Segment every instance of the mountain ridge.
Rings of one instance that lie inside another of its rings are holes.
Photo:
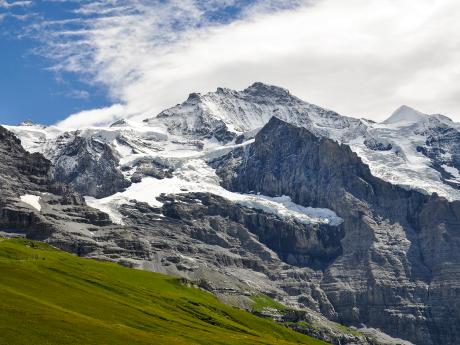
[[[18,135],[29,151],[42,153],[54,163],[62,145],[68,145],[69,136],[94,138],[112,147],[114,154],[122,159],[131,151],[150,156],[158,156],[158,151],[166,147],[168,151],[191,149],[198,152],[218,146],[224,148],[250,140],[274,116],[298,126],[307,128],[317,135],[330,138],[340,143],[348,144],[370,167],[374,175],[405,188],[418,190],[427,194],[436,193],[452,200],[460,200],[460,125],[442,115],[427,115],[406,106],[401,107],[393,115],[403,112],[414,115],[418,121],[408,122],[404,125],[387,122],[390,118],[380,123],[343,116],[337,113],[300,100],[285,89],[260,83],[255,83],[242,91],[220,88],[215,92],[203,94],[193,94],[184,102],[162,112],[157,116],[148,118],[138,124],[126,119],[111,127],[89,128],[70,132],[50,127],[44,129],[39,126],[7,127]],[[120,192],[128,183],[121,181],[116,183]],[[104,195],[93,192],[90,196]]]

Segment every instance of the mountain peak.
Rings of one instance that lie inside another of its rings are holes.
[[[125,119],[121,119],[115,122],[110,125],[110,128],[119,127],[124,127],[129,126],[129,124]]]
[[[41,128],[43,129],[47,127],[46,125],[39,124],[34,122],[31,120],[27,120],[20,122],[18,125],[18,127],[28,127]]]
[[[31,120],[25,120],[21,122],[20,122],[18,126],[28,127],[37,125]]]
[[[253,95],[262,96],[282,96],[286,97],[287,96],[291,96],[289,91],[286,89],[276,86],[267,84],[260,82],[255,82],[250,86],[243,91],[245,93]]]
[[[201,96],[203,96],[199,93],[195,92],[191,93],[190,93],[188,97],[187,102],[194,102],[199,101],[201,100]]]
[[[400,124],[398,123],[407,124],[416,123],[424,120],[429,116],[415,109],[405,105],[400,107],[386,120],[382,123],[389,124]]]

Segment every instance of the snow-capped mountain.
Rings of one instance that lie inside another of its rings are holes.
[[[362,138],[354,138],[345,142],[368,164],[373,174],[387,181],[404,187],[408,189],[415,189],[427,193],[436,193],[451,200],[460,200],[460,147],[459,143],[460,135],[460,125],[443,115],[427,115],[403,105],[382,123],[370,123],[367,128],[366,136]]]
[[[191,94],[186,101],[162,112],[158,116],[144,120],[148,124],[154,126],[165,126],[169,133],[182,135],[187,134],[195,136],[211,136],[219,130],[223,129],[234,134],[242,134],[260,129],[274,116],[295,125],[308,128],[323,136],[333,137],[339,140],[343,137],[353,135],[350,133],[359,133],[362,126],[360,120],[342,116],[334,112],[303,101],[292,95],[285,89],[260,83],[256,83],[241,92],[223,88],[218,88],[216,92],[211,92],[203,95],[195,93]]]
[[[122,119],[106,128],[89,128],[66,132],[54,127],[46,127],[28,124],[24,126],[8,127],[21,138],[23,144],[30,152],[41,152],[58,166],[65,176],[72,175],[72,159],[64,158],[66,147],[78,137],[89,138],[95,147],[95,141],[108,145],[113,149],[126,178],[130,179],[135,172],[132,163],[144,157],[155,159],[161,163],[165,160],[174,165],[174,161],[200,157],[205,160],[228,151],[232,147],[246,143],[274,116],[292,124],[309,129],[313,133],[350,146],[369,166],[374,175],[394,184],[428,193],[436,193],[451,200],[460,199],[460,125],[441,115],[427,115],[404,105],[382,123],[348,117],[303,101],[292,95],[285,89],[257,82],[241,92],[223,88],[206,94],[191,94],[186,101],[140,123]],[[100,187],[94,187],[98,192],[89,193],[85,190],[79,191],[91,196],[108,196],[114,189],[105,192],[101,180]],[[116,180],[122,190],[126,184]],[[78,159],[87,150],[83,148]]]
[[[164,111],[157,117],[146,120],[149,125],[164,125],[169,133],[210,137],[214,133],[225,131],[232,134],[253,134],[274,116],[300,127],[305,127],[315,134],[326,137],[348,145],[369,165],[373,174],[397,185],[430,193],[435,192],[451,200],[460,199],[460,148],[458,143],[460,136],[460,125],[442,115],[428,115],[406,106],[399,107],[386,121],[380,123],[347,117],[300,100],[283,88],[256,83],[245,90],[239,92],[227,89],[221,89],[204,95],[192,94],[186,102]],[[226,139],[233,138],[228,133]]]

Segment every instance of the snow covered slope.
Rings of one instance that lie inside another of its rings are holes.
[[[165,128],[169,133],[179,135],[191,135],[195,137],[211,137],[218,130],[224,129],[230,132],[239,134],[256,130],[262,127],[274,116],[298,126],[306,127],[318,134],[339,140],[354,133],[359,133],[366,128],[360,120],[343,116],[332,111],[307,103],[292,95],[285,89],[260,83],[256,83],[241,92],[223,88],[218,88],[216,92],[211,92],[203,95],[194,93],[183,103],[161,112],[158,116],[144,120],[148,125]]]
[[[387,120],[382,123],[342,116],[332,111],[307,103],[292,95],[285,89],[260,83],[256,83],[242,91],[219,88],[216,92],[204,94],[191,94],[186,101],[141,122],[126,120],[119,121],[108,127],[84,128],[68,132],[56,127],[46,127],[29,123],[18,126],[8,126],[21,140],[26,150],[42,153],[64,172],[66,178],[79,174],[88,181],[97,180],[97,185],[86,191],[91,205],[111,214],[113,219],[122,223],[121,215],[117,211],[119,205],[134,199],[158,206],[157,197],[162,193],[178,193],[190,191],[208,191],[249,206],[305,221],[337,224],[341,221],[332,211],[303,209],[282,197],[272,199],[255,195],[238,195],[227,191],[220,187],[218,178],[206,162],[228,152],[235,147],[248,145],[258,130],[274,116],[293,124],[307,128],[314,133],[348,145],[369,165],[373,174],[395,184],[429,193],[435,192],[451,200],[460,198],[460,125],[441,115],[427,115],[405,106],[401,107]],[[80,179],[77,186],[85,186],[85,180]],[[85,143],[75,149],[76,143]]]
[[[409,189],[416,189],[423,192],[436,193],[451,200],[460,200],[460,181],[458,172],[460,168],[460,124],[456,123],[442,115],[427,115],[403,105],[382,124],[369,124],[365,137],[356,137],[346,141],[352,148],[370,167],[373,174],[385,180]]]
[[[253,140],[248,140],[241,144],[230,143],[222,144],[214,138],[209,138],[200,140],[187,138],[183,136],[169,134],[160,126],[156,127],[125,121],[106,128],[87,128],[71,132],[65,132],[55,127],[27,124],[27,126],[7,127],[23,139],[23,143],[27,150],[42,153],[56,165],[55,176],[64,168],[68,175],[85,176],[88,186],[95,181],[106,182],[108,186],[104,190],[113,186],[113,179],[105,180],[100,176],[106,174],[107,168],[96,170],[92,166],[106,166],[108,161],[101,152],[88,145],[88,141],[104,144],[111,148],[113,156],[117,157],[115,168],[122,174],[127,182],[132,181],[129,186],[102,198],[96,198],[97,194],[85,197],[88,204],[109,214],[115,223],[123,224],[123,219],[118,210],[121,205],[130,204],[134,200],[158,207],[163,204],[156,199],[162,194],[176,194],[192,192],[208,192],[219,195],[242,205],[278,215],[283,218],[292,218],[304,223],[316,223],[338,225],[343,221],[333,211],[325,209],[307,208],[294,204],[289,197],[282,196],[271,198],[261,195],[232,193],[221,187],[219,179],[207,161],[227,153],[234,148],[250,144]],[[75,150],[75,141],[85,143],[82,149]],[[73,186],[79,188],[80,180]]]
[[[183,103],[162,112],[156,117],[145,120],[148,125],[161,126],[169,133],[190,137],[212,137],[214,133],[224,130],[238,134],[246,133],[244,137],[249,138],[253,135],[274,116],[295,125],[307,128],[314,133],[348,145],[369,165],[374,175],[394,184],[428,193],[437,193],[451,200],[460,199],[460,125],[442,115],[428,115],[406,106],[399,107],[386,121],[380,123],[343,116],[329,110],[307,103],[292,95],[285,89],[260,83],[256,83],[242,91],[237,91],[220,88],[216,91],[202,95],[194,93]]]

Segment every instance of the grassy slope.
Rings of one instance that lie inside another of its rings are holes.
[[[41,243],[18,239],[10,240],[0,240],[0,344],[60,344],[108,344],[299,344],[326,344],[291,331],[270,321],[258,318],[250,314],[219,303],[211,294],[181,285],[176,279],[158,274],[125,268],[115,264],[79,258],[55,249]]]
[[[264,309],[268,308],[280,311],[281,312],[287,309],[284,305],[265,295],[255,295],[257,296],[252,296],[251,298],[254,303],[252,306],[252,311],[255,312],[259,312],[259,313],[264,311]]]

